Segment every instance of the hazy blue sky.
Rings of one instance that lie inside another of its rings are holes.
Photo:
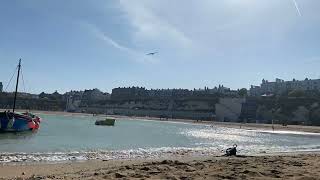
[[[197,88],[206,86],[213,87],[220,84],[233,88],[248,87],[252,84],[259,84],[262,78],[272,80],[278,77],[286,80],[291,79],[320,78],[320,0],[296,0],[300,9],[301,16],[296,8],[293,0],[135,0],[14,0],[0,1],[0,81],[7,83],[20,57],[22,58],[27,90],[38,93],[43,91],[50,92],[56,90],[63,92],[73,89],[87,89],[96,87],[104,91],[110,92],[112,88],[122,86],[143,86],[149,88]],[[152,57],[144,54],[157,50],[159,53]]]

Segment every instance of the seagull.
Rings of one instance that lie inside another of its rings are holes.
[[[158,53],[159,52],[152,52],[145,55],[152,55],[152,56]]]

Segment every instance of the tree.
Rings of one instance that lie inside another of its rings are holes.
[[[42,92],[39,94],[39,98],[44,98],[48,95],[46,93]]]
[[[247,96],[247,89],[245,88],[243,88],[239,90],[238,93],[239,96],[243,97]]]

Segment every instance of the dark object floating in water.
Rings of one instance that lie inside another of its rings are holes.
[[[95,123],[95,125],[108,126],[114,126],[115,122],[115,119],[107,118],[104,120],[97,120]]]
[[[235,143],[234,146],[232,148],[228,148],[226,151],[226,156],[236,156],[237,150],[236,151],[237,146]]]
[[[41,118],[35,115],[28,112],[21,114],[15,112],[17,95],[18,89],[20,72],[21,68],[21,60],[20,58],[19,63],[17,69],[18,69],[18,73],[16,83],[16,87],[14,97],[13,106],[13,110],[12,112],[8,111],[0,112],[0,132],[16,132],[31,131],[39,129],[41,120]]]

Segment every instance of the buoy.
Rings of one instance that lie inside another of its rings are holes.
[[[35,123],[33,121],[29,121],[31,122],[28,122],[28,127],[31,129],[35,129]]]

